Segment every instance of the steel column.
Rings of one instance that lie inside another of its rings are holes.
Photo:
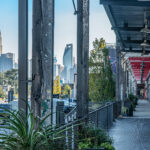
[[[19,75],[19,86],[18,90],[19,94],[19,100],[18,104],[19,110],[22,110],[26,112],[27,113],[28,94],[28,0],[20,0],[18,1],[19,7],[19,36],[18,34],[19,43],[18,47],[19,53],[18,51],[19,55],[18,61],[19,67],[18,73]]]
[[[32,108],[34,111],[34,115],[40,117],[42,112],[44,116],[48,109],[51,110],[51,106],[53,91],[53,62],[54,42],[54,0],[43,0],[45,1],[37,0],[33,0],[33,37],[32,58]],[[44,103],[45,108],[42,108],[42,103]]]
[[[117,42],[116,53],[116,100],[119,101],[120,101],[120,46]]]
[[[87,115],[88,114],[88,110],[89,92],[89,0],[78,0],[78,8],[77,27],[77,114],[78,118],[81,118]]]

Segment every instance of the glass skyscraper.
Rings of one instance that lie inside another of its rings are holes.
[[[67,44],[65,48],[64,54],[63,57],[63,63],[64,67],[71,68],[73,67],[73,44]]]

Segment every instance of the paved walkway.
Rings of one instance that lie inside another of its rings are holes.
[[[148,101],[144,100],[139,100],[138,102],[138,106],[136,107],[136,111],[134,112],[134,116],[129,118],[129,117],[116,120],[113,126],[110,130],[109,133],[111,137],[112,137],[114,142],[114,146],[116,149],[117,150],[150,150],[150,104]]]

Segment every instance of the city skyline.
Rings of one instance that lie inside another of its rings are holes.
[[[71,0],[56,0],[55,7],[55,33],[54,56],[56,56],[59,64],[62,64],[64,48],[65,48],[66,44],[71,43],[72,43],[74,47],[74,51],[73,56],[77,57],[76,56],[76,31],[77,25],[76,17],[78,17],[73,14],[74,12],[73,6]],[[0,10],[4,13],[0,13],[0,18],[1,22],[0,25],[0,29],[2,33],[3,41],[3,52],[6,53],[8,52],[15,53],[16,59],[18,58],[18,5],[18,0],[13,0],[13,2],[9,0],[1,0],[0,3]],[[106,15],[103,7],[99,4],[99,0],[94,0],[89,3],[91,3],[90,12],[90,51],[92,48],[92,43],[95,38],[99,38],[103,37],[106,41],[108,43],[114,43],[115,41],[115,36],[113,32],[112,30],[111,32],[111,26],[109,21]],[[30,0],[29,3],[29,58],[31,58],[32,32],[32,1]]]

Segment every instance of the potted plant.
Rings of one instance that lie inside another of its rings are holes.
[[[122,115],[124,116],[128,116],[129,115],[129,111],[128,107],[122,107]]]

